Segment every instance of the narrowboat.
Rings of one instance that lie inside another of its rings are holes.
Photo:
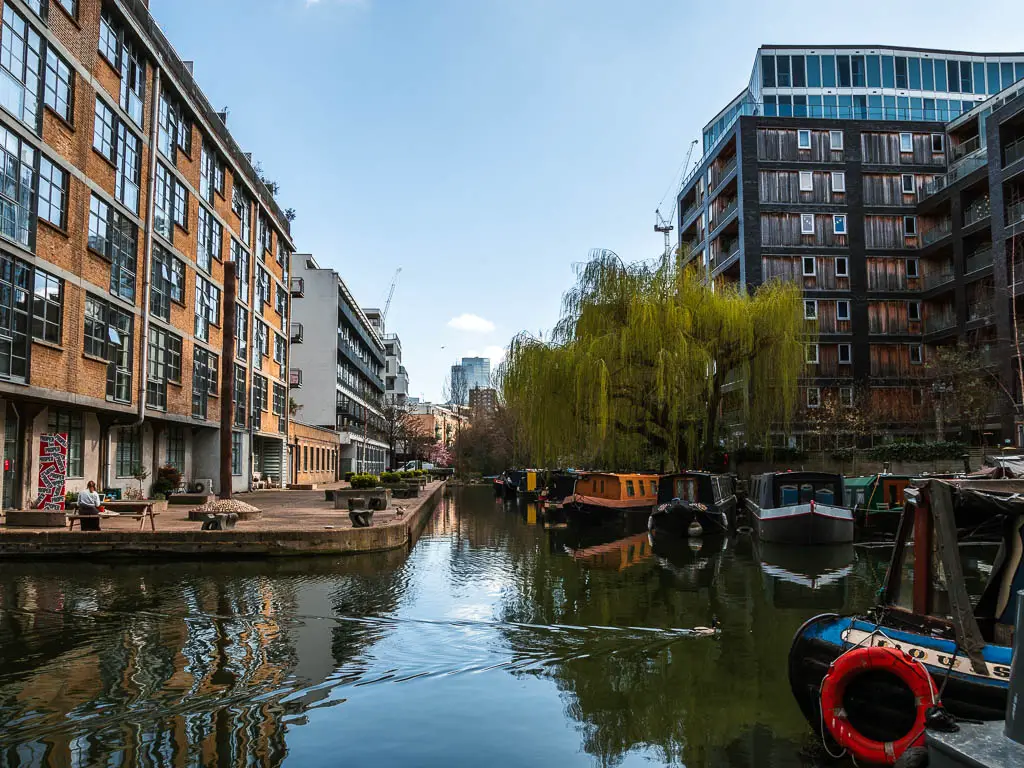
[[[572,496],[575,490],[575,486],[578,475],[572,470],[552,472],[547,483],[540,495],[541,500],[549,507],[560,506],[567,498]]]
[[[898,526],[904,504],[903,491],[914,479],[909,475],[901,475],[883,473],[844,479],[844,506],[852,508],[857,526],[869,532],[875,533],[894,534]]]
[[[538,500],[541,489],[541,473],[536,470],[528,469],[519,473],[519,477],[516,489],[517,497],[525,501],[534,502]]]
[[[503,498],[507,500],[515,500],[517,496],[517,490],[523,474],[521,470],[506,470],[502,475]]]
[[[631,511],[650,510],[657,500],[659,476],[654,474],[626,474],[594,472],[596,473],[582,473],[577,477],[573,495],[565,500],[565,506],[576,511],[599,512]]]
[[[659,479],[657,503],[649,519],[648,527],[651,531],[657,529],[682,535],[697,536],[705,534],[726,533],[734,526],[737,503],[734,482],[732,476],[693,471],[663,476]]]
[[[836,701],[822,707],[826,674],[833,674],[833,663],[850,652],[889,647],[903,651],[923,664],[946,709],[955,717],[997,721],[1005,716],[1012,651],[1012,631],[1020,589],[1024,589],[1024,481],[958,481],[930,479],[916,481],[904,491],[905,503],[886,577],[875,608],[860,616],[820,615],[807,621],[795,634],[789,656],[789,677],[793,695],[811,726],[820,733],[824,726],[834,735],[831,725],[823,726],[822,709],[835,712]],[[876,742],[897,743],[911,732],[919,706],[906,686],[890,671],[873,671],[869,674],[849,674],[839,704],[849,726]],[[958,525],[961,514],[977,515],[980,507],[1001,521],[1000,541],[986,583],[971,595],[965,573],[970,564],[964,554],[975,548],[962,546],[963,534]]]
[[[854,518],[851,509],[841,506],[843,499],[843,477],[838,474],[814,472],[776,472],[753,476],[746,503],[756,534],[763,541],[791,544],[827,544],[852,542],[854,537]]]

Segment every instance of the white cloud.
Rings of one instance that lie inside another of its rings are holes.
[[[453,318],[448,322],[448,326],[455,329],[475,333],[489,333],[494,331],[495,327],[494,323],[482,317],[473,314],[465,313]]]

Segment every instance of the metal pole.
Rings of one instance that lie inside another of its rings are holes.
[[[232,494],[232,455],[234,370],[236,323],[236,265],[232,262],[224,261],[223,334],[221,361],[222,374],[221,379],[220,459],[220,499],[230,499]]]
[[[1018,590],[1017,595],[1017,606],[1014,636],[1014,643],[1015,647],[1011,667],[1004,734],[1007,738],[1020,744],[1024,744],[1024,660],[1021,655],[1024,650],[1024,590]]]

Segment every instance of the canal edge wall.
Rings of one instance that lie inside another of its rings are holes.
[[[150,531],[141,533],[132,531],[86,532],[49,531],[43,532],[5,532],[0,538],[0,560],[90,558],[133,558],[154,557],[199,559],[212,558],[349,555],[396,549],[408,546],[425,525],[444,492],[447,483],[441,482],[419,500],[419,504],[401,519],[368,528],[207,531]]]

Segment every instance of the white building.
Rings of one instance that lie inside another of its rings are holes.
[[[380,405],[385,393],[384,381],[385,357],[384,343],[370,318],[361,310],[342,279],[334,270],[321,268],[310,254],[293,254],[291,261],[292,296],[291,396],[300,408],[298,416],[304,423],[336,429],[342,434],[339,473],[368,471],[376,473],[385,470],[389,460],[387,443],[382,440],[383,422]]]

